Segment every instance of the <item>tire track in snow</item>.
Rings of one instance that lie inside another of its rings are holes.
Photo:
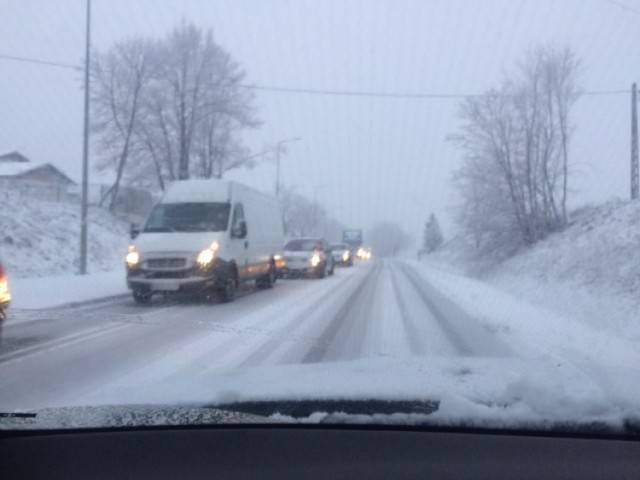
[[[424,279],[410,266],[402,263],[398,263],[399,269],[403,274],[429,309],[442,330],[447,336],[450,342],[461,356],[514,356],[511,349],[484,330],[473,317],[439,292]]]
[[[413,316],[408,308],[405,293],[403,293],[398,284],[398,276],[397,272],[398,268],[392,263],[389,268],[393,290],[395,294],[395,298],[402,316],[402,321],[412,353],[417,354],[426,353],[419,339],[421,338],[421,333],[412,318]]]
[[[317,339],[303,336],[297,332],[299,327],[316,322],[320,304],[354,280],[359,281],[363,275],[359,271],[322,281],[304,281],[285,292],[284,296],[267,301],[266,295],[262,300],[252,296],[252,302],[221,305],[219,311],[221,316],[210,325],[211,329],[200,329],[196,336],[181,344],[167,350],[165,355],[151,357],[145,366],[128,371],[109,384],[98,385],[92,394],[108,393],[112,388],[126,389],[128,384],[151,383],[163,383],[169,385],[188,376],[197,375],[205,372],[224,371],[272,363],[283,363],[277,359],[284,352],[301,347],[307,350]],[[300,295],[308,300],[301,301]]]
[[[330,322],[318,338],[317,344],[304,356],[301,363],[316,363],[324,360],[329,350],[335,343],[338,333],[347,321],[357,322],[359,327],[366,328],[366,320],[365,316],[353,314],[357,309],[361,309],[370,304],[369,299],[373,294],[382,270],[382,266],[378,263],[357,288],[346,300]],[[356,325],[351,326],[353,329]]]

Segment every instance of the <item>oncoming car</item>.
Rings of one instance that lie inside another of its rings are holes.
[[[334,261],[330,247],[324,239],[314,238],[304,238],[289,241],[285,246],[284,250],[285,262],[285,267],[283,272],[285,276],[309,276],[317,278],[323,278],[328,275],[333,275],[335,266]]]
[[[347,267],[353,266],[353,255],[348,245],[343,243],[337,244],[331,244],[330,248],[331,248],[333,259],[335,264],[338,265],[349,266]]]
[[[357,251],[356,255],[359,259],[364,260],[370,260],[372,256],[370,248],[366,247],[360,247]]]
[[[11,297],[8,286],[7,274],[0,259],[0,321],[6,317],[6,311],[8,307],[11,300]]]

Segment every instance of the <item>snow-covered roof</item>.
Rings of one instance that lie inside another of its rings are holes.
[[[191,179],[172,182],[164,193],[163,202],[168,203],[182,203],[208,201],[214,202],[217,201],[224,202],[229,201],[230,195],[230,182],[222,180],[208,179]]]
[[[30,162],[0,162],[0,177],[17,177],[36,170],[43,169],[49,169],[55,171],[60,176],[67,180],[70,183],[76,183],[56,167],[49,163],[34,164]]]
[[[5,163],[0,161],[0,176],[15,176],[20,175],[42,167],[46,164],[36,164],[29,162],[9,162]]]
[[[16,151],[15,151],[2,155],[0,155],[0,163],[11,162],[18,162],[23,163],[30,162],[28,161],[30,160],[20,153]]]

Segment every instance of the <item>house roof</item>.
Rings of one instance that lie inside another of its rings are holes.
[[[0,162],[0,177],[19,177],[31,172],[44,169],[52,171],[57,175],[70,184],[75,184],[75,182],[53,165],[48,163],[40,164],[34,164],[30,162]]]
[[[9,163],[25,163],[30,162],[30,160],[18,152],[14,151],[0,156],[0,164]]]

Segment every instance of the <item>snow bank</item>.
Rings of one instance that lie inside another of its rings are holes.
[[[44,201],[27,197],[16,192],[0,191],[0,257],[8,270],[10,280],[77,273],[79,264],[80,206],[74,203]],[[103,208],[90,207],[88,218],[89,249],[88,266],[90,272],[112,271],[122,267],[124,253],[128,243],[128,227],[126,223],[116,218]]]
[[[464,271],[516,296],[589,326],[600,332],[609,332],[640,341],[640,255],[640,203],[613,199],[601,205],[584,207],[572,213],[571,225],[564,231],[551,235],[545,240],[499,263],[474,256],[472,247],[460,240],[453,242],[441,252],[426,258],[424,262],[448,271]]]
[[[129,293],[125,282],[126,275],[123,265],[119,270],[112,272],[106,272],[96,273],[84,276],[76,275],[67,275],[22,279],[10,279],[10,289],[13,297],[11,307],[21,309],[35,309],[50,308],[73,303],[89,301]]]

